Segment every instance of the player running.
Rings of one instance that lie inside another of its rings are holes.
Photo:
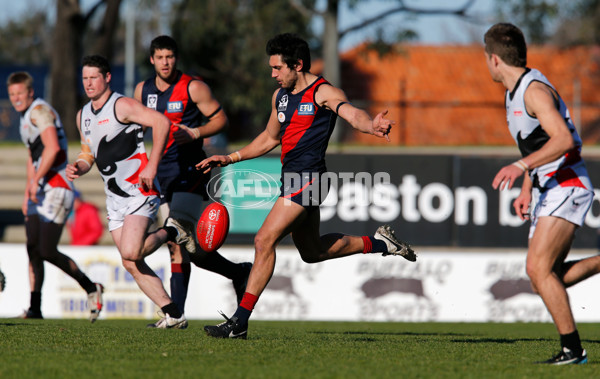
[[[74,197],[73,184],[66,179],[67,151],[67,139],[59,115],[47,102],[40,98],[34,98],[33,79],[27,72],[15,72],[10,75],[7,81],[8,93],[13,108],[20,113],[20,132],[23,142],[30,151],[27,166],[27,181],[22,209],[24,215],[27,240],[27,251],[29,258],[29,278],[31,290],[30,307],[19,317],[39,319],[43,318],[41,310],[41,294],[44,278],[44,261],[51,263],[73,278],[88,294],[89,319],[92,323],[98,318],[103,306],[103,285],[94,283],[85,275],[71,258],[58,251],[58,245],[65,222],[73,206]]]

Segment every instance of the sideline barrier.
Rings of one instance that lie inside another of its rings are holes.
[[[285,247],[279,248],[274,276],[258,302],[252,318],[264,320],[302,320],[440,322],[551,322],[550,318],[540,298],[531,291],[525,272],[525,250],[457,252],[453,250],[420,250],[417,245],[418,261],[414,264],[397,257],[382,257],[378,255],[360,255],[314,264],[303,263],[295,249]],[[59,250],[73,258],[92,279],[105,285],[105,307],[99,319],[119,318],[156,319],[156,308],[139,289],[129,274],[122,267],[116,247],[84,247],[60,246]],[[190,319],[219,319],[219,309],[230,315],[235,309],[235,295],[230,280],[194,267],[186,307],[186,316]],[[29,306],[28,262],[24,244],[2,244],[0,248],[0,268],[7,277],[6,290],[0,293],[0,317],[15,317]],[[87,318],[86,294],[76,282],[52,265],[45,264],[46,272],[41,310],[46,318]],[[577,322],[600,322],[600,305],[596,296],[600,283],[600,276],[595,276],[569,289],[571,305]],[[168,250],[164,246],[146,260],[162,279],[165,288],[169,288],[170,267]],[[236,262],[252,260],[252,247],[225,248],[219,253]],[[574,251],[568,259],[581,259],[592,251]]]
[[[514,162],[519,156],[508,157],[472,155],[447,155],[332,154],[327,157],[327,166],[334,178],[327,197],[321,206],[321,233],[341,232],[357,235],[372,235],[380,224],[389,223],[400,238],[416,245],[502,248],[521,248],[526,245],[529,225],[518,218],[512,205],[519,194],[522,178],[518,179],[512,190],[496,191],[491,186],[494,177],[501,168]],[[209,193],[227,206],[231,217],[230,242],[252,244],[254,236],[279,194],[280,176],[279,158],[266,157],[227,166],[222,173],[214,176]],[[586,158],[586,163],[596,194],[592,208],[588,213],[584,226],[577,231],[574,247],[581,249],[596,248],[600,223],[600,160],[596,157]],[[388,178],[384,184],[377,177]]]

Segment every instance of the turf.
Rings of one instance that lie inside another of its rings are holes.
[[[101,320],[92,325],[84,320],[25,320],[1,319],[0,324],[0,378],[227,378],[590,378],[598,375],[600,356],[600,324],[580,324],[579,328],[590,362],[586,365],[555,367],[533,363],[548,358],[558,350],[558,339],[553,324],[421,323],[368,323],[251,321],[248,340],[218,340],[206,336],[202,329],[205,321],[191,321],[188,330],[166,330],[146,329],[144,320]]]

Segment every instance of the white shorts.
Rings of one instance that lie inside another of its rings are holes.
[[[37,204],[29,200],[27,207],[27,216],[38,215],[43,222],[52,222],[58,224],[64,224],[72,209],[74,200],[74,193],[70,189],[59,187],[54,187],[44,191],[38,191],[36,195],[38,202]]]
[[[160,203],[160,199],[156,195],[148,196],[141,196],[136,196],[124,198],[107,197],[106,204],[108,217],[108,228],[109,232],[122,227],[126,215],[138,215],[147,217],[154,221],[158,211],[158,207]]]
[[[583,225],[587,214],[592,204],[594,195],[593,191],[588,190],[580,187],[560,187],[558,186],[542,192],[535,187],[532,192],[532,201],[531,224],[529,232],[529,238],[532,238],[539,218],[546,216],[558,217],[566,220],[578,226]]]
[[[202,213],[203,207],[203,195],[186,192],[173,192],[171,202],[165,202],[160,205],[160,225],[164,224],[167,216],[169,216],[175,219],[180,219],[192,222],[195,226]]]

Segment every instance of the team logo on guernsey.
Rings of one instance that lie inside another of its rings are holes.
[[[313,103],[301,103],[298,107],[298,115],[310,116],[315,114],[314,105]]]
[[[281,123],[283,123],[285,120],[286,119],[285,114],[284,112],[279,112],[277,118],[278,116],[278,121]]]
[[[157,109],[158,94],[149,94],[147,100],[147,107],[155,110]]]
[[[278,111],[284,111],[287,109],[288,101],[288,95],[286,94],[284,94],[280,100],[278,106]]]
[[[168,102],[167,105],[167,113],[179,113],[183,111],[183,103],[180,101],[177,101],[173,102]]]
[[[84,135],[89,135],[91,133],[90,128],[91,120],[89,119],[85,119],[84,122],[84,126],[83,131]]]
[[[513,112],[514,116],[519,117],[523,115],[523,114],[522,110],[516,110]]]

